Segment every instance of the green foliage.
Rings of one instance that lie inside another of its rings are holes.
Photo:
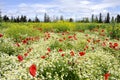
[[[39,31],[35,30],[31,27],[22,26],[18,26],[14,25],[14,26],[8,28],[5,32],[6,36],[12,38],[16,40],[14,41],[21,41],[21,39],[25,39],[26,37],[39,36],[40,32],[39,34]]]
[[[49,67],[44,67],[43,71],[40,70],[40,67],[38,72],[40,73],[39,74],[37,77],[42,77],[40,75],[42,74],[45,78],[47,80],[55,80],[56,78],[60,80],[80,80],[79,76],[78,75],[74,69],[69,69],[74,66],[71,66],[60,60],[61,61],[54,62],[52,67],[47,66]],[[48,77],[51,76],[53,77]]]
[[[87,43],[86,41],[80,40],[82,41],[78,41],[75,45],[74,43],[74,49],[78,51],[83,51],[83,50],[85,47]]]
[[[14,42],[10,39],[0,39],[0,52],[3,53],[10,55],[16,55],[21,52],[21,51],[25,48],[21,47],[20,48],[15,46]]]

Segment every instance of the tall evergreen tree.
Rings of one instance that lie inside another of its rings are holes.
[[[62,15],[60,17],[61,22],[62,21],[64,20],[64,19]]]
[[[3,16],[3,21],[8,22],[9,21],[9,17],[6,15]]]
[[[107,13],[106,22],[106,23],[110,23],[110,17],[109,13]]]
[[[0,24],[2,21],[2,13],[0,9]]]
[[[32,22],[32,21],[29,17],[28,22]]]
[[[115,21],[113,16],[112,15],[111,23],[114,23]]]
[[[16,22],[20,22],[20,20],[19,15],[16,19]]]
[[[102,23],[102,14],[100,12],[99,17],[99,23]]]
[[[96,15],[95,22],[98,23],[98,17]]]
[[[21,14],[20,22],[23,22],[24,20],[23,14],[22,16]]]
[[[94,14],[92,14],[91,22],[94,22]]]
[[[25,16],[23,16],[23,22],[27,22],[27,17]]]
[[[120,23],[120,15],[118,14],[116,18],[117,23]]]
[[[45,12],[44,17],[44,22],[47,22],[47,14]]]
[[[11,16],[10,21],[13,22],[14,22],[14,18],[15,17]]]
[[[70,17],[69,22],[73,22],[73,18],[71,18]]]
[[[35,20],[35,22],[40,22],[40,21],[36,15]]]
[[[16,19],[15,16],[13,21],[16,22],[18,21]]]

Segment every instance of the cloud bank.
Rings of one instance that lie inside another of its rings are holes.
[[[91,17],[92,14],[98,15],[100,12],[103,13],[103,17],[106,16],[107,11],[108,13],[109,11],[111,15],[114,16],[119,13],[120,13],[120,1],[118,0],[51,0],[51,2],[37,3],[24,3],[24,2],[14,6],[13,4],[11,8],[11,5],[7,5],[9,6],[4,8],[0,7],[2,9],[3,15],[6,14],[10,16],[16,16],[20,15],[24,14],[22,15],[27,15],[28,17],[32,17],[32,18],[36,16],[36,15],[42,19],[43,19],[44,12],[45,13],[46,13],[51,16],[51,17],[56,15],[57,16],[63,15],[64,17],[69,18],[71,17],[75,19],[79,19],[83,17]]]

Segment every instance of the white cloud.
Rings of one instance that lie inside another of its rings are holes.
[[[53,2],[44,4],[38,3],[29,4],[28,2],[28,4],[24,3],[20,3],[19,5],[14,8],[16,9],[12,9],[6,12],[8,13],[5,14],[9,14],[9,13],[13,15],[14,15],[18,14],[17,15],[21,14],[28,15],[28,17],[33,17],[37,15],[41,17],[42,18],[44,17],[42,17],[45,12],[52,16],[54,15],[58,16],[56,15],[60,16],[61,15],[68,17],[80,18],[83,17],[91,17],[91,13],[92,14],[98,15],[101,11],[103,14],[107,14],[105,13],[109,12],[108,8],[116,8],[118,5],[119,7],[120,1],[116,0],[103,0],[99,2],[94,2],[90,0],[53,0]],[[120,11],[117,11],[116,13],[119,12],[120,12]],[[115,14],[115,11],[114,13],[112,14]]]

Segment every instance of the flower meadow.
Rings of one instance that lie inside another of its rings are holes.
[[[61,28],[51,28],[47,23],[43,25],[47,25],[49,27],[38,27],[38,25],[42,26],[40,22],[36,25],[20,24],[12,26],[14,24],[12,23],[10,24],[4,24],[0,31],[0,80],[120,80],[120,42],[119,38],[117,38],[111,39],[110,34],[108,36],[108,29],[110,28],[101,28],[101,26],[86,29],[80,28],[72,29],[76,26],[70,25],[66,25]],[[68,29],[66,26],[70,26],[72,28]],[[62,25],[64,25],[61,23],[57,23]],[[27,26],[22,26],[25,25]]]

